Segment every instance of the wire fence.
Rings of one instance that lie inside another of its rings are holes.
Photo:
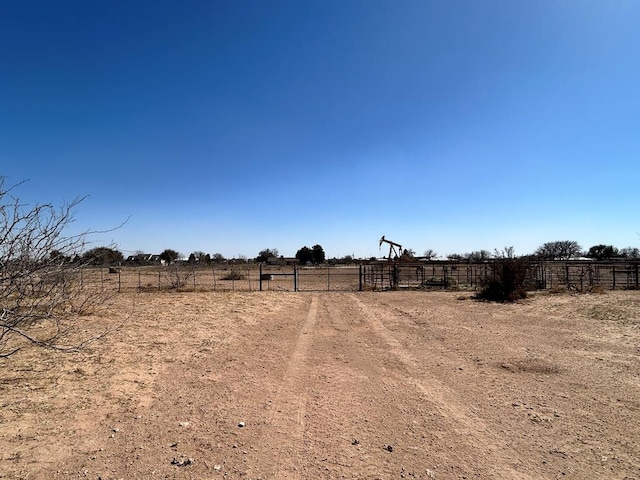
[[[259,265],[224,267],[173,265],[162,267],[94,267],[81,270],[78,278],[82,285],[125,292],[149,292],[175,290],[188,291],[241,291],[245,292],[262,291],[379,291],[393,289],[449,289],[476,290],[492,273],[491,262],[469,264],[444,261],[415,263],[395,263],[379,262],[359,265],[297,266],[275,266]],[[531,289],[563,289],[581,291],[596,287],[613,290],[640,288],[640,261],[614,262],[555,261],[551,262],[529,262],[527,270],[527,286]]]

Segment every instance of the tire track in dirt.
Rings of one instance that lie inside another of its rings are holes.
[[[280,386],[272,404],[272,408],[268,416],[267,423],[273,430],[275,435],[282,438],[283,442],[273,441],[274,445],[281,447],[273,455],[273,464],[269,470],[273,472],[273,478],[301,478],[295,467],[299,464],[300,448],[304,439],[306,407],[308,398],[305,380],[307,353],[312,340],[317,318],[318,308],[318,297],[314,296],[311,300],[309,311],[300,331]]]
[[[381,313],[375,309],[361,301],[354,293],[351,297],[358,306],[373,332],[389,347],[389,352],[406,368],[406,382],[414,387],[438,412],[446,421],[452,424],[454,434],[462,438],[469,439],[466,443],[475,449],[480,448],[485,451],[476,452],[480,456],[489,454],[497,460],[494,467],[500,477],[505,478],[530,479],[531,477],[517,470],[512,465],[523,464],[516,452],[501,446],[501,442],[498,437],[490,433],[487,424],[463,406],[457,399],[454,391],[441,382],[433,378],[429,378],[428,385],[420,379],[423,375],[419,363],[412,353],[400,343],[384,325],[380,319]],[[382,315],[389,316],[395,316],[386,310]]]

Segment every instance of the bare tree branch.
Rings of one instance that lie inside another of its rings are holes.
[[[79,197],[58,207],[51,204],[28,205],[13,194],[24,181],[6,188],[4,177],[0,177],[0,358],[11,356],[28,344],[60,351],[77,351],[104,336],[108,331],[82,338],[77,336],[78,322],[86,315],[97,313],[115,293],[111,290],[105,289],[103,285],[84,281],[91,271],[79,258],[86,246],[88,236],[97,232],[88,230],[80,234],[66,235],[65,231],[74,220],[75,209],[87,197]]]

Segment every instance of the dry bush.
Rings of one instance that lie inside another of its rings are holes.
[[[186,286],[192,282],[195,275],[195,271],[193,267],[179,264],[180,263],[173,263],[159,270],[164,277],[165,283],[170,287],[168,288],[177,290]]]
[[[36,345],[62,351],[75,351],[102,335],[82,339],[76,336],[76,326],[81,318],[94,313],[106,302],[113,292],[83,282],[83,264],[75,260],[85,247],[88,232],[71,236],[65,235],[65,230],[73,220],[73,212],[83,198],[79,198],[60,207],[47,204],[30,206],[12,194],[17,186],[5,188],[4,178],[0,177],[0,357],[8,357],[27,345]]]
[[[505,258],[497,260],[490,264],[490,269],[488,275],[481,280],[481,290],[477,296],[479,299],[504,302],[510,302],[525,298],[527,297],[526,285],[529,274],[530,262],[526,260],[518,258]]]
[[[239,270],[233,269],[221,278],[223,279],[221,280],[242,280],[246,278],[246,274],[245,274]]]

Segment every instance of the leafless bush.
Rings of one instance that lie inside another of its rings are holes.
[[[489,273],[481,281],[481,289],[477,296],[480,299],[505,302],[511,302],[527,297],[526,282],[531,263],[526,260],[518,258],[500,258],[491,263]]]
[[[246,275],[240,271],[235,269],[233,269],[221,278],[223,279],[221,280],[241,280],[246,278]]]
[[[161,274],[164,276],[166,283],[171,289],[175,289],[177,290],[186,286],[193,280],[195,273],[193,266],[181,264],[182,263],[173,263],[160,269]]]
[[[84,249],[89,232],[70,236],[65,235],[65,230],[72,223],[75,209],[84,199],[79,197],[59,207],[48,204],[28,205],[12,194],[18,185],[6,187],[4,178],[0,176],[0,358],[10,356],[29,344],[64,351],[76,351],[102,335],[78,337],[77,321],[104,305],[111,293],[101,288],[83,284],[80,277],[84,265],[75,260]]]

